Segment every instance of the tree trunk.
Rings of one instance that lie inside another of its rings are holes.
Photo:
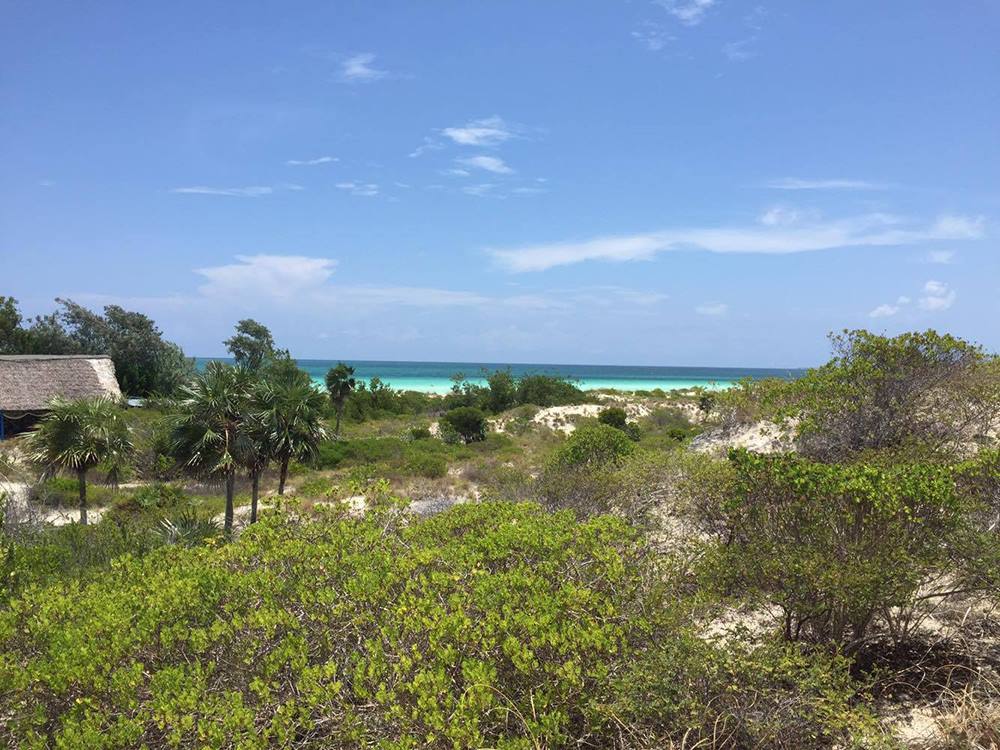
[[[86,481],[87,469],[81,469],[77,471],[78,479],[79,503],[80,521],[81,525],[88,525],[87,504],[87,488]]]
[[[234,502],[235,474],[231,472],[226,477],[226,501],[224,527],[225,534],[229,534],[232,531],[234,514]]]
[[[341,421],[343,410],[343,404],[337,403],[336,413],[335,436],[339,438],[340,433]]]
[[[255,471],[252,476],[252,494],[251,513],[250,524],[255,523],[257,519],[259,488],[259,483],[260,473]]]
[[[286,456],[281,459],[278,494],[283,496],[286,481],[290,457]]]

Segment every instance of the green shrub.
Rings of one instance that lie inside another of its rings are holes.
[[[335,485],[331,480],[323,477],[314,477],[298,485],[296,489],[296,495],[301,497],[310,498],[324,498],[329,496],[335,491]]]
[[[593,397],[589,395],[565,379],[547,375],[537,374],[526,376],[520,379],[517,385],[516,399],[518,404],[531,404],[542,407],[587,403],[593,401]]]
[[[458,407],[444,414],[441,419],[442,424],[445,424],[461,437],[465,444],[485,440],[487,429],[486,415],[478,409],[471,407]]]
[[[626,430],[627,420],[627,415],[625,409],[618,407],[609,407],[600,411],[598,415],[598,421],[603,424],[622,430]]]
[[[649,568],[647,548],[626,524],[604,516],[579,524],[568,514],[546,514],[535,506],[504,503],[460,506],[430,519],[391,523],[392,503],[359,519],[330,513],[308,523],[299,514],[271,514],[219,549],[173,545],[139,559],[126,559],[82,586],[33,588],[0,613],[0,711],[10,746],[24,747],[384,747],[657,747],[736,729],[749,740],[782,737],[784,714],[806,749],[857,740],[856,725],[864,717],[845,706],[846,692],[836,669],[811,668],[804,656],[780,655],[752,669],[678,626],[665,573]],[[745,693],[741,686],[766,683],[767,668],[775,678],[769,692]]]
[[[78,481],[75,477],[61,476],[54,476],[35,486],[32,490],[32,499],[41,504],[54,507],[76,507],[79,503],[79,488]],[[90,482],[88,486],[88,504],[93,507],[107,504],[111,499],[113,493],[110,487]]]
[[[972,507],[959,496],[951,468],[924,464],[897,465],[887,468],[861,464],[843,466],[815,463],[793,455],[765,456],[735,450],[729,455],[736,472],[736,494],[724,509],[728,543],[718,558],[719,575],[728,585],[779,607],[785,613],[785,637],[792,640],[803,637],[840,643],[850,650],[862,642],[874,621],[880,619],[894,629],[893,612],[907,613],[922,585],[948,571],[968,531]]]
[[[143,486],[133,491],[126,497],[115,504],[118,509],[141,511],[168,510],[180,508],[188,504],[189,499],[181,487],[157,482],[152,484]]]
[[[73,523],[62,526],[44,526],[15,533],[0,533],[0,604],[30,585],[43,585],[64,581],[90,581],[109,569],[113,560],[124,555],[143,556],[158,544],[149,526],[129,518],[106,518],[99,523],[84,525]]]
[[[429,428],[425,426],[418,426],[410,429],[410,437],[414,440],[419,440],[430,439],[432,435]]]
[[[411,474],[428,478],[439,478],[447,475],[447,462],[442,456],[426,453],[416,453],[409,456],[406,461],[405,466],[406,471]]]
[[[635,445],[622,431],[604,424],[590,424],[576,429],[556,451],[554,459],[555,463],[565,466],[602,466],[619,462],[635,450]]]

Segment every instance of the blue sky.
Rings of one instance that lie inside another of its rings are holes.
[[[1000,349],[1000,263],[996,238],[1000,201],[1000,5],[985,0],[806,3],[721,0],[553,0],[545,2],[64,2],[6,1],[0,42],[0,293],[15,295],[28,313],[46,312],[58,295],[96,306],[113,302],[149,313],[189,354],[217,355],[235,320],[251,315],[270,326],[280,342],[301,357],[687,365],[798,366],[825,359],[827,331],[858,326],[891,332],[934,326]]]

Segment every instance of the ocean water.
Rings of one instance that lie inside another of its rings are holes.
[[[795,369],[626,366],[602,365],[568,365],[504,363],[368,361],[344,361],[355,368],[355,378],[367,381],[376,376],[395,389],[441,394],[447,393],[452,385],[451,375],[462,373],[472,382],[484,384],[483,372],[509,368],[515,377],[533,374],[544,374],[568,378],[584,389],[614,389],[623,391],[684,389],[698,386],[715,390],[728,388],[736,381],[745,378],[757,379],[771,377],[790,379],[800,376],[804,371]],[[322,386],[327,372],[338,360],[319,360],[303,359],[296,362]],[[197,358],[197,365],[201,367],[211,358]],[[219,357],[221,361],[233,361]]]

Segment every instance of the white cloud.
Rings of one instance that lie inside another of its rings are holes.
[[[511,194],[524,195],[533,195],[547,193],[547,189],[542,187],[526,186],[519,187],[516,187],[511,190]]]
[[[908,296],[899,296],[894,304],[882,304],[872,310],[868,315],[873,318],[888,317],[896,315],[904,307],[910,304],[911,300]]]
[[[423,144],[414,149],[408,156],[411,158],[416,158],[421,156],[428,151],[440,150],[444,148],[444,145],[437,141],[429,137],[425,137]]]
[[[372,67],[375,57],[374,53],[359,53],[347,59],[342,62],[340,76],[341,81],[349,83],[361,83],[372,82],[386,77],[389,72]]]
[[[466,305],[485,305],[490,299],[474,292],[403,286],[351,285],[328,285],[338,263],[335,259],[292,255],[242,255],[236,256],[238,263],[195,269],[209,281],[198,289],[202,297],[229,303],[235,300],[262,299],[288,306],[346,307],[353,309],[397,306],[438,307]]]
[[[852,179],[804,179],[787,177],[768,182],[766,187],[783,190],[882,190],[887,189],[888,185],[864,180]]]
[[[453,168],[442,171],[444,175],[464,177],[471,175],[468,170],[456,168]]]
[[[715,3],[715,0],[656,0],[656,4],[662,7],[683,24],[691,26],[697,25],[703,21],[707,13]]]
[[[494,183],[482,183],[480,184],[466,186],[462,188],[462,192],[471,195],[481,197],[486,195],[492,191],[496,186]]]
[[[774,206],[759,217],[759,223],[768,226],[782,226],[796,223],[801,217],[800,211],[783,206]]]
[[[372,183],[358,183],[353,181],[337,182],[335,187],[341,190],[347,191],[353,195],[369,197],[377,196],[379,193],[379,185]]]
[[[321,287],[333,273],[338,262],[332,259],[292,255],[240,255],[236,256],[239,263],[196,269],[197,273],[208,279],[208,283],[198,290],[204,295],[211,297],[224,297],[237,294],[239,298],[254,296],[289,298],[297,297],[307,290]]]
[[[225,188],[205,186],[197,186],[173,188],[168,192],[179,194],[187,194],[210,195],[241,197],[259,197],[272,194],[278,191],[300,191],[304,189],[302,186],[293,184],[283,184],[274,186],[254,186]]]
[[[507,165],[503,160],[497,157],[482,155],[457,159],[456,161],[465,166],[476,168],[491,172],[497,174],[511,174],[515,171]]]
[[[950,264],[953,260],[956,254],[954,250],[941,250],[937,251],[931,251],[927,253],[926,260],[927,263],[936,264]]]
[[[491,117],[470,121],[463,126],[445,128],[440,132],[455,143],[460,145],[475,146],[494,146],[516,137],[513,129],[509,126],[498,116]]]
[[[330,163],[338,161],[337,158],[329,156],[323,156],[305,160],[289,160],[284,163],[289,166],[312,166]]]
[[[956,292],[950,288],[946,283],[938,281],[930,280],[925,283],[924,288],[924,296],[920,297],[918,301],[920,308],[926,311],[941,311],[949,309],[953,304],[956,298]]]
[[[727,314],[728,310],[728,305],[724,303],[706,303],[696,307],[695,312],[701,315],[710,316],[723,316]]]
[[[971,239],[981,236],[982,221],[965,217],[943,217],[927,227],[882,214],[867,214],[834,221],[815,221],[787,226],[753,226],[673,229],[643,234],[603,237],[583,241],[542,244],[524,247],[487,250],[501,266],[513,272],[543,271],[550,268],[593,260],[616,262],[648,260],[663,252],[690,249],[719,253],[785,254],[860,246],[894,246],[925,241]]]

